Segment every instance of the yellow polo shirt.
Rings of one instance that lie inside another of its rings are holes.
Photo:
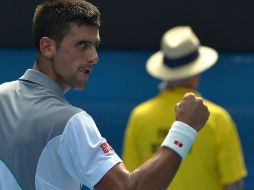
[[[247,171],[245,165],[239,137],[234,122],[226,110],[219,106],[207,100],[203,101],[208,107],[210,111],[210,116],[204,128],[200,131],[196,140],[180,167],[168,190],[223,190],[223,185],[234,182],[241,179],[247,175]],[[184,88],[176,88],[169,90],[164,90],[157,96],[143,103],[135,108],[131,113],[125,135],[123,157],[124,162],[127,168],[132,171],[152,156],[152,155],[161,144],[168,132],[169,128],[175,119],[175,104],[180,101],[185,93],[192,92],[200,96],[197,92],[192,89]]]

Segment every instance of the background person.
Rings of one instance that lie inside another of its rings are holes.
[[[127,168],[131,171],[149,158],[157,149],[167,134],[168,124],[173,122],[175,117],[174,106],[186,92],[192,92],[198,96],[202,95],[196,90],[199,84],[200,74],[215,64],[218,56],[216,51],[210,47],[201,46],[197,37],[189,26],[178,26],[169,30],[163,35],[161,45],[161,51],[157,52],[148,59],[146,67],[149,74],[154,77],[163,81],[161,84],[161,92],[155,97],[137,106],[131,113],[126,131],[124,143],[123,159]],[[238,190],[243,189],[243,179],[247,174],[240,142],[236,127],[228,112],[224,109],[208,100],[204,100],[211,113],[205,128],[199,134],[196,142],[191,148],[190,152],[184,160],[177,173],[168,190]]]

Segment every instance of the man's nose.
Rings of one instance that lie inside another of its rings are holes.
[[[89,54],[88,58],[88,62],[93,64],[97,64],[99,62],[99,58],[98,53],[96,47],[91,47],[90,51],[87,53]]]

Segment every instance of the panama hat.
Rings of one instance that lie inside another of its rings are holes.
[[[177,26],[167,31],[163,36],[161,42],[161,50],[152,55],[147,61],[146,66],[147,72],[155,78],[167,81],[172,81],[179,80],[191,77],[196,75],[206,70],[216,63],[218,57],[218,53],[214,49],[205,46],[201,46],[199,40],[192,30],[190,26]]]

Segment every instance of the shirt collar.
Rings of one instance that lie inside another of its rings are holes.
[[[43,86],[47,88],[60,97],[64,98],[64,92],[57,83],[48,76],[45,74],[36,70],[32,69],[28,69],[24,74],[19,80],[27,81],[38,84],[39,85]]]
[[[195,94],[197,96],[201,96],[199,97],[203,96],[195,89],[189,87],[177,86],[179,87],[171,88],[167,88],[163,89],[160,93],[162,95],[166,95],[166,94],[174,92],[176,94],[180,94],[182,95],[186,93],[191,92]]]

